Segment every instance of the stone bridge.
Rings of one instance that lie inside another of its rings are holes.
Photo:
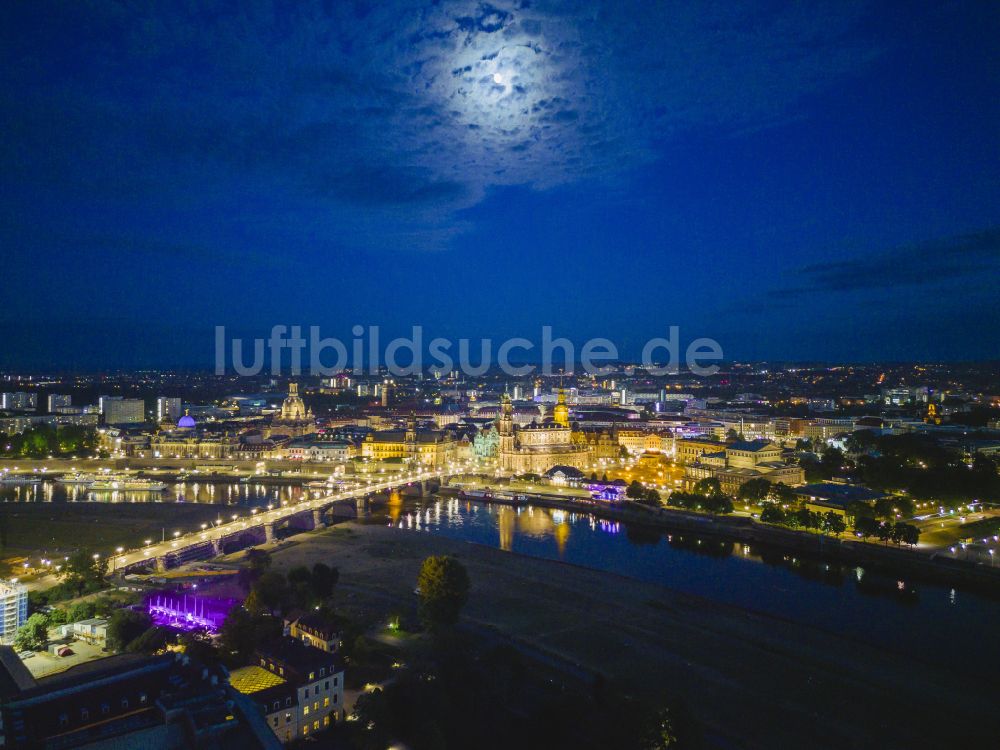
[[[162,571],[194,560],[205,559],[248,547],[271,542],[278,538],[284,529],[310,530],[327,525],[331,513],[339,506],[352,505],[360,513],[365,512],[372,496],[382,492],[397,490],[404,496],[424,496],[449,476],[471,470],[469,462],[437,468],[422,467],[387,478],[368,479],[357,487],[275,508],[251,510],[249,514],[162,542],[118,553],[112,559],[111,572],[122,572],[155,564],[156,569]]]

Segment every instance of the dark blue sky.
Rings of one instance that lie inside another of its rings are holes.
[[[379,324],[389,334],[422,324],[430,335],[539,338],[543,323],[574,340],[606,335],[628,355],[676,324],[684,339],[714,336],[730,358],[859,360],[996,358],[1000,351],[1000,7],[995,3],[721,3],[533,2],[296,3],[294,12],[263,2],[180,10],[182,4],[5,2],[0,9],[0,289],[0,367],[63,366],[212,365],[213,325],[262,336],[276,323],[323,326],[324,333],[348,339],[352,324]]]

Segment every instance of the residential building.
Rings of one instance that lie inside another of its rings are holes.
[[[232,685],[252,700],[279,741],[286,743],[305,738],[325,730],[344,716],[344,668],[340,657],[289,637],[257,651],[254,657],[254,664],[234,670],[230,676]]]
[[[62,408],[72,406],[72,396],[65,394],[49,394],[47,398],[47,411],[51,413],[56,413]]]
[[[145,405],[143,399],[105,398],[101,402],[104,424],[111,425],[140,424],[146,422]]]
[[[88,427],[98,427],[98,414],[56,414],[54,415],[27,415],[8,417],[0,417],[0,432],[8,435],[19,434],[30,428],[41,425],[56,427],[64,425],[74,425]]]
[[[326,652],[332,653],[338,650],[342,644],[342,632],[337,623],[315,612],[310,612],[305,614],[288,617],[285,621],[286,634],[295,639]]]
[[[85,663],[35,681],[10,647],[0,647],[0,747],[52,750],[81,747],[94,748],[137,747],[160,750],[183,750],[200,747],[238,747],[244,750],[280,747],[249,700],[229,687],[224,670],[199,665],[180,653],[158,656],[120,655]]]
[[[157,421],[161,423],[166,422],[176,424],[183,414],[182,409],[182,399],[175,397],[158,397],[156,404]]]
[[[12,644],[18,628],[27,621],[28,597],[27,589],[23,584],[13,581],[0,581],[0,644]]]
[[[0,408],[7,410],[22,411],[35,410],[37,407],[37,394],[25,392],[5,392],[0,395]]]

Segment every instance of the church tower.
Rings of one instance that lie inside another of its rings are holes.
[[[497,429],[499,438],[498,447],[498,454],[501,469],[509,470],[513,469],[513,461],[515,450],[515,444],[513,414],[513,406],[509,395],[506,391],[501,397],[500,408],[500,414],[497,424]]]
[[[566,401],[565,390],[560,386],[557,399],[557,403],[553,410],[553,421],[557,424],[566,428],[570,427],[569,416],[569,410]]]
[[[406,429],[404,437],[405,450],[408,459],[415,460],[417,456],[417,423],[415,413],[411,411],[406,423]]]

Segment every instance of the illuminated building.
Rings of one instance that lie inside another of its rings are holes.
[[[130,654],[108,657],[35,680],[10,647],[0,647],[0,694],[3,698],[0,745],[10,748],[140,747],[167,750],[207,747],[274,748],[277,742],[251,703],[228,685],[225,669],[198,664],[182,653],[145,657]]]
[[[157,400],[157,422],[175,422],[182,417],[182,403],[180,398],[172,397],[159,397]]]
[[[415,416],[411,414],[407,421],[406,430],[382,430],[370,433],[365,437],[361,447],[361,457],[377,460],[400,459],[425,466],[441,466],[456,459],[457,445],[454,433],[449,430],[430,430],[418,429]]]
[[[47,410],[51,413],[57,412],[61,408],[72,406],[72,398],[70,395],[62,394],[49,394],[47,400]]]
[[[0,644],[8,644],[12,643],[17,630],[27,620],[28,594],[26,587],[22,584],[10,581],[0,581]]]
[[[132,399],[105,397],[102,401],[102,413],[106,425],[140,424],[146,422],[145,411],[145,402],[141,399]]]
[[[516,426],[513,417],[513,406],[509,395],[504,393],[501,400],[501,413],[497,421],[498,443],[498,463],[501,470],[515,474],[531,473],[542,474],[553,466],[560,465],[582,468],[590,462],[590,451],[585,437],[580,433],[575,437],[569,424],[568,411],[559,413],[559,422],[555,417],[525,426]],[[565,408],[565,396],[561,391],[559,400],[553,412],[561,406]]]
[[[270,422],[269,435],[283,435],[291,437],[296,437],[312,433],[316,431],[313,414],[305,405],[299,393],[297,382],[290,382],[288,386],[288,395],[284,400],[279,414]]]
[[[35,410],[37,407],[37,394],[25,392],[5,392],[0,395],[0,408],[7,410],[22,411]]]
[[[285,622],[287,635],[307,645],[328,653],[332,653],[338,650],[342,644],[342,632],[336,625],[315,611],[299,616],[286,617]],[[397,491],[394,496],[402,502]]]
[[[802,484],[805,478],[803,469],[799,465],[783,460],[781,447],[767,440],[762,439],[750,441],[735,441],[720,451],[701,454],[696,460],[685,467],[684,484],[687,489],[692,489],[701,479],[714,478],[720,482],[722,492],[734,495],[744,483],[752,479],[763,478],[771,482],[794,486]]]
[[[256,651],[254,664],[234,670],[229,677],[234,689],[246,695],[255,703],[278,740],[285,743],[310,736],[325,730],[343,716],[344,670],[340,657],[291,638],[284,638],[278,643]]]

